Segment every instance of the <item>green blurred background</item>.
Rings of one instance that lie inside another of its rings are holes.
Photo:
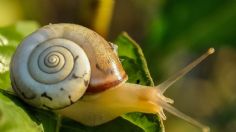
[[[135,40],[139,43],[143,50],[152,76],[156,84],[160,83],[199,56],[210,47],[215,47],[217,52],[202,63],[186,76],[169,89],[165,95],[175,100],[174,106],[185,113],[210,126],[213,132],[236,132],[236,49],[236,0],[169,0],[171,1],[163,0],[0,0],[0,28],[7,27],[20,21],[31,20],[43,25],[51,23],[67,22],[80,24],[95,30],[104,36],[107,40],[112,41],[124,30]],[[167,132],[197,132],[199,129],[174,116],[167,114],[168,119],[164,122]],[[4,40],[0,34],[1,43],[4,44]]]

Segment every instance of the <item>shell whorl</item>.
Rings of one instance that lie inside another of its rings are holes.
[[[85,92],[88,86],[91,74],[91,69],[89,60],[84,50],[76,43],[68,39],[63,38],[63,35],[59,37],[55,37],[49,34],[51,30],[40,29],[29,36],[20,44],[15,53],[11,63],[11,76],[13,88],[20,97],[28,103],[37,107],[45,109],[57,109],[65,107],[77,101]]]
[[[99,92],[120,84],[127,80],[127,76],[112,46],[105,40],[95,32],[87,28],[73,24],[50,24],[39,29],[27,37],[18,47],[11,62],[11,77],[13,89],[17,92],[20,97],[28,103],[41,108],[50,109],[57,109],[65,107],[76,101],[86,92]]]

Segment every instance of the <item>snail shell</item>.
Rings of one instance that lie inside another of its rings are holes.
[[[30,35],[24,40],[22,42],[18,47],[11,62],[11,79],[13,88],[20,97],[28,103],[35,106],[46,109],[57,109],[65,107],[75,102],[83,96],[85,92],[99,92],[117,85],[127,80],[127,76],[117,56],[113,51],[112,46],[100,36],[93,31],[81,26],[72,24],[51,24],[41,28]]]

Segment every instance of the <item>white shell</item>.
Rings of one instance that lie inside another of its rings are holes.
[[[82,97],[88,86],[91,74],[91,69],[89,60],[86,54],[82,48],[76,43],[70,40],[63,38],[64,33],[62,32],[58,33],[51,30],[39,29],[26,38],[18,47],[11,62],[11,75],[12,85],[17,94],[25,101],[30,104],[40,108],[47,109],[57,109],[65,107],[75,102]],[[62,34],[60,35],[52,35],[50,34]]]

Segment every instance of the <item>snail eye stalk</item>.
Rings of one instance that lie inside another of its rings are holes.
[[[167,79],[167,80],[156,86],[160,91],[162,94],[173,84],[185,75],[201,62],[205,59],[210,55],[214,53],[215,51],[215,49],[213,48],[209,48],[208,51],[194,61],[178,72],[172,76]]]
[[[156,86],[161,94],[162,95],[170,86],[181,78],[194,68],[197,65],[205,59],[210,55],[214,53],[215,51],[215,49],[213,48],[209,48],[208,51],[194,61],[178,72],[162,83]],[[181,112],[166,102],[165,100],[161,99],[162,100],[157,100],[157,103],[166,110],[176,116],[198,127],[202,128],[203,132],[208,132],[210,131],[209,127],[206,126],[202,124],[190,117]]]

